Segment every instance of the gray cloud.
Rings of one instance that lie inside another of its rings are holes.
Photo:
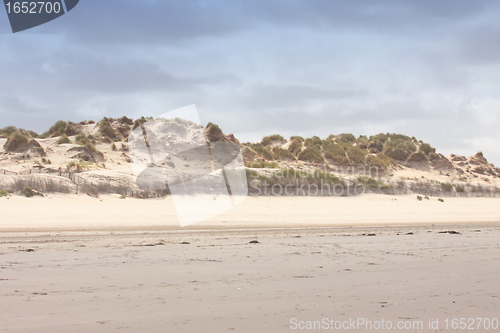
[[[400,132],[418,137],[435,145],[443,151],[471,154],[482,148],[490,160],[500,165],[499,125],[500,94],[499,89],[500,30],[497,25],[500,4],[496,1],[359,1],[289,0],[223,1],[85,0],[66,16],[24,33],[0,35],[0,72],[0,126],[12,125],[43,131],[58,119],[79,120],[102,117],[155,115],[196,102],[203,122],[212,121],[244,140],[254,140],[271,133],[327,136],[332,133],[352,132],[358,135],[382,132]],[[0,16],[0,25],[7,29],[6,17]]]

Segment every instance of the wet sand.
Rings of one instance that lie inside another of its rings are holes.
[[[500,318],[500,206],[497,199],[454,199],[419,201],[412,196],[366,196],[354,198],[248,198],[237,208],[209,221],[181,229],[176,221],[174,208],[169,200],[135,200],[112,197],[52,197],[45,198],[1,198],[2,219],[0,223],[0,332],[259,332],[291,332],[317,324],[317,332],[333,331],[323,324],[365,319],[373,322],[390,321],[394,324],[420,322],[424,327],[390,331],[421,332],[445,331],[445,320],[456,318]],[[429,329],[429,318],[440,320],[438,329]],[[360,325],[359,332],[371,331]]]
[[[477,223],[473,225],[453,225],[397,227],[363,227],[227,230],[147,232],[88,232],[2,233],[0,252],[0,332],[107,332],[119,330],[125,332],[258,332],[290,332],[295,323],[330,319],[343,320],[363,318],[373,321],[421,321],[428,325],[429,318],[439,318],[443,327],[445,318],[498,318],[500,311],[500,225]],[[426,329],[404,330],[410,332],[436,332]],[[458,233],[439,233],[452,230]],[[325,328],[312,331],[330,331]]]

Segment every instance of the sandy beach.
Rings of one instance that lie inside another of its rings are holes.
[[[84,195],[50,195],[46,197],[25,198],[20,196],[13,196],[9,199],[1,198],[0,203],[3,218],[0,224],[0,230],[4,232],[15,231],[121,231],[170,230],[174,229],[191,230],[225,228],[284,228],[297,227],[395,225],[457,224],[475,222],[500,223],[500,207],[498,198],[445,198],[445,202],[439,202],[436,197],[420,201],[416,200],[416,195],[395,196],[368,194],[352,197],[247,197],[242,203],[226,213],[193,226],[180,228],[171,196],[161,199],[119,199],[119,195],[111,195],[95,198]]]
[[[313,198],[251,197],[235,209],[212,220],[186,228],[178,227],[170,199],[160,200],[119,199],[111,196],[98,199],[85,196],[33,198],[12,197],[0,201],[3,214],[0,243],[0,332],[108,332],[118,330],[126,332],[150,331],[155,332],[289,332],[311,327],[318,332],[335,330],[335,324],[356,321],[358,331],[371,331],[361,320],[409,327],[397,331],[420,332],[437,332],[450,330],[453,318],[498,318],[500,290],[497,277],[500,272],[500,212],[497,199],[477,198],[418,201],[414,196],[385,196],[367,195],[362,197],[340,198]]]

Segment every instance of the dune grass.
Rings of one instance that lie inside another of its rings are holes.
[[[117,137],[117,133],[115,131],[112,127],[109,119],[105,117],[100,121],[99,127],[99,131],[102,135],[111,139],[115,139]]]
[[[20,132],[16,131],[11,134],[4,146],[5,150],[8,151],[14,151],[19,148],[20,145],[26,144],[29,142],[28,138],[23,135]]]
[[[364,150],[358,147],[354,146],[350,146],[348,147],[347,148],[347,155],[351,164],[365,164],[366,162],[366,158],[367,152]]]
[[[419,151],[414,153],[408,158],[408,162],[419,163],[427,162],[428,161],[425,153],[421,151]]]
[[[273,134],[273,135],[263,137],[261,144],[264,146],[268,146],[274,142],[279,142],[281,143],[285,141],[284,139],[281,135],[277,134]]]
[[[325,139],[324,141],[323,139],[323,148],[324,154],[326,159],[330,160],[335,163],[344,164],[348,164],[349,160],[345,151],[342,146],[329,139]]]
[[[68,136],[78,135],[79,131],[76,127],[70,124],[69,124],[65,121],[60,120],[56,122],[53,126],[51,126],[49,130],[40,135],[40,138],[46,138],[57,137],[62,136],[64,133]]]
[[[294,156],[298,156],[302,149],[302,144],[300,140],[296,138],[295,138],[293,139],[292,139],[288,149],[290,153],[294,155]]]
[[[66,134],[64,134],[57,140],[57,144],[62,144],[71,143],[71,141],[70,140]]]
[[[307,162],[320,163],[324,161],[324,159],[320,150],[314,145],[309,145],[303,150],[298,154],[298,159]]]
[[[288,150],[284,149],[280,147],[273,147],[272,150],[272,154],[273,154],[275,159],[283,160],[287,159],[295,161],[295,156]]]
[[[372,166],[384,169],[388,168],[390,166],[395,164],[393,160],[389,157],[381,153],[379,153],[375,155],[368,155],[366,158],[366,163],[370,166]]]

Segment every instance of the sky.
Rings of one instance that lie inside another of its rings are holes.
[[[481,150],[490,162],[500,167],[500,2],[476,0],[406,1],[371,0],[347,1],[319,0],[228,0],[192,1],[180,0],[82,0],[72,11],[55,20],[29,30],[13,34],[5,11],[0,8],[0,127],[11,125],[43,132],[59,119],[77,121],[127,115],[131,117],[154,116],[195,103],[203,123],[214,122],[226,133],[233,133],[241,141],[260,141],[262,136],[277,133],[287,137],[294,135],[326,137],[330,134],[350,133],[364,135],[390,132],[401,133],[429,142],[445,155],[453,153],[470,156]]]

